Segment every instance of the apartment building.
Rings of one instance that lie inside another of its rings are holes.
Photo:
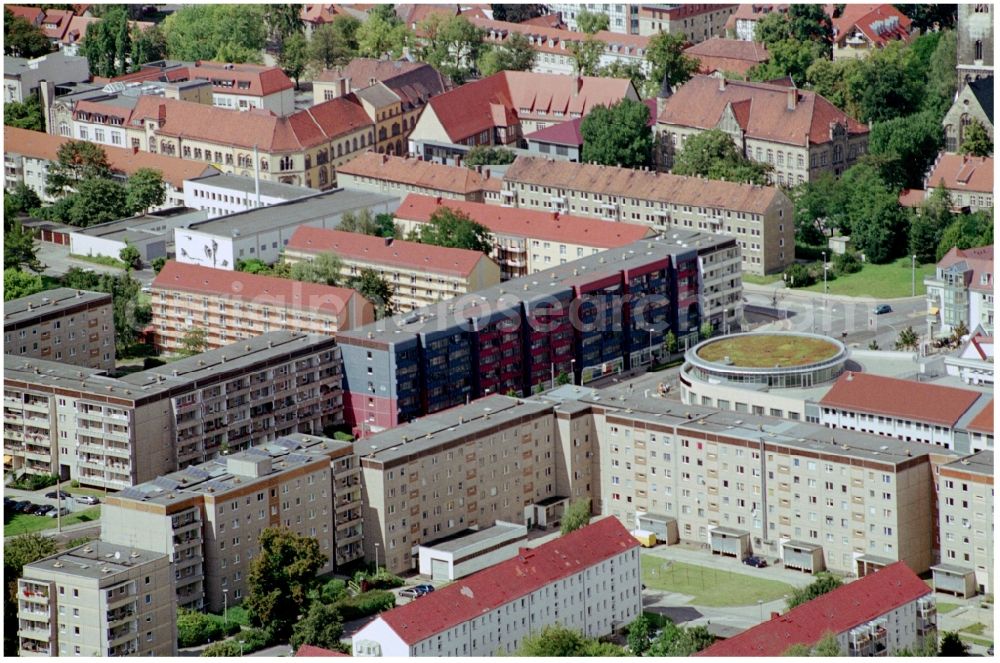
[[[174,603],[174,576],[168,556],[132,546],[93,541],[24,566],[22,577],[17,580],[16,594],[19,648],[18,656],[100,657],[111,656],[177,656],[176,607]]]
[[[668,4],[641,4],[638,9],[638,34],[642,36],[653,36],[659,33],[681,34],[689,44],[698,44],[723,34],[726,23],[737,10],[738,4],[703,4],[699,3],[681,4],[666,3]]]
[[[606,14],[609,19],[609,30],[616,33],[625,34],[639,34],[639,5],[633,4],[566,3],[555,3],[547,5],[551,12],[560,14],[562,20],[569,30],[579,31],[577,23],[577,14],[584,10],[593,13]]]
[[[613,634],[640,614],[642,609],[640,564],[637,541],[615,519],[605,519],[532,549],[525,548],[515,557],[453,583],[415,602],[383,612],[351,638],[354,656],[489,656],[514,653],[526,638],[549,626],[558,624],[593,639]]]
[[[883,48],[892,41],[900,41],[907,43],[911,40],[912,28],[912,20],[890,4],[872,5],[858,5],[846,4],[839,16],[832,19],[833,29],[833,59],[858,58],[867,56],[871,51]]]
[[[170,558],[176,579],[176,604],[180,607],[218,612],[246,598],[250,563],[259,550],[259,538],[264,528],[281,527],[317,540],[322,554],[328,559],[319,572],[326,573],[361,556],[361,497],[360,474],[352,444],[309,435],[293,434],[141,483],[105,499],[102,516],[102,540],[123,545],[142,545]]]
[[[210,174],[184,181],[183,189],[185,206],[194,209],[207,211],[209,219],[276,204],[318,194],[318,190],[287,184],[225,174],[215,171]]]
[[[346,189],[385,194],[401,198],[408,193],[414,193],[452,199],[482,202],[489,177],[489,170],[484,176],[476,170],[426,161],[421,158],[400,157],[385,153],[365,152],[341,167],[338,172],[338,185]]]
[[[341,363],[335,341],[332,337],[276,331],[164,365],[118,378],[108,377],[104,372],[41,359],[4,356],[4,454],[11,456],[13,466],[35,474],[57,474],[85,485],[118,490],[189,465],[215,458],[224,451],[235,451],[294,432],[314,433],[342,421]]]
[[[877,572],[838,588],[780,615],[776,613],[769,620],[729,638],[719,641],[694,655],[708,657],[781,657],[793,645],[815,646],[829,633],[833,634],[843,656],[898,656],[906,649],[912,654],[921,651],[928,640],[937,644],[937,611],[935,599],[925,582],[903,563],[895,563]]]
[[[932,567],[935,591],[949,593],[965,598],[978,594],[991,594],[994,590],[993,584],[994,508],[993,504],[994,482],[993,450],[989,449],[942,466],[937,481],[941,555],[941,562]]]
[[[969,331],[981,327],[988,333],[993,333],[994,315],[993,245],[966,249],[953,248],[938,262],[935,274],[924,278],[928,307],[927,320],[930,327],[937,325],[941,335],[949,334],[957,326],[964,325]]]
[[[703,321],[720,326],[742,319],[742,284],[739,274],[739,248],[732,238],[680,230],[667,238],[650,239],[586,257],[442,303],[402,314],[341,334],[338,339],[345,360],[346,418],[361,434],[397,425],[492,393],[526,394],[553,383],[561,373],[581,384],[651,362],[659,352],[668,331],[674,334],[682,348],[694,340]]]
[[[490,255],[500,266],[502,279],[507,280],[533,274],[566,262],[612,248],[619,248],[654,235],[653,230],[646,225],[621,223],[613,224],[587,217],[525,209],[515,209],[488,204],[444,199],[410,193],[395,211],[395,221],[405,233],[416,231],[429,222],[433,214],[443,207],[467,216],[490,231],[494,248]]]
[[[112,300],[111,294],[62,288],[58,288],[4,302],[4,342],[5,354],[10,355],[46,359],[89,368],[110,370],[115,368],[115,345]]]
[[[392,303],[397,312],[406,312],[433,303],[493,286],[500,282],[500,267],[490,258],[477,251],[442,247],[391,238],[378,237],[343,231],[301,226],[293,234],[284,252],[284,261],[292,264],[313,259],[320,254],[331,253],[342,259],[341,274],[345,281],[359,277],[364,269],[373,270],[393,288]]]
[[[664,167],[672,168],[674,155],[683,149],[686,138],[711,129],[720,129],[730,136],[739,150],[749,159],[772,166],[771,181],[775,184],[791,186],[814,179],[824,172],[839,176],[867,152],[869,128],[848,115],[817,93],[776,84],[728,80],[711,76],[696,75],[677,89],[663,104],[657,118],[656,132],[663,146]]]
[[[4,56],[4,103],[23,102],[33,95],[40,94],[40,82],[49,81],[56,85],[87,81],[90,77],[89,64],[86,58],[68,56],[63,53],[53,53],[32,59]]]
[[[645,224],[662,233],[685,230],[721,233],[735,237],[741,249],[743,272],[761,275],[781,271],[794,261],[794,237],[793,204],[778,187],[766,187],[591,164],[573,163],[520,156],[505,172],[501,191],[488,195],[487,202],[512,207],[566,213],[612,221]]]
[[[205,331],[205,349],[215,349],[269,332],[281,330],[297,333],[333,336],[341,331],[373,322],[374,308],[361,294],[352,289],[305,282],[168,261],[151,284],[152,320],[156,344],[162,351],[175,352],[184,349],[184,339],[189,332],[196,329]]]
[[[733,73],[746,76],[750,69],[770,60],[770,54],[763,43],[718,37],[713,37],[707,40],[684,49],[684,54],[699,61],[698,74],[714,74],[725,75]]]
[[[512,34],[521,34],[527,39],[531,49],[537,54],[531,71],[535,73],[576,76],[578,69],[573,51],[588,37],[604,44],[599,60],[599,67],[608,66],[614,63],[636,66],[647,75],[652,67],[646,57],[650,37],[603,30],[588,36],[576,31],[525,23],[515,23],[475,17],[469,19],[473,25],[484,31],[484,42],[502,46]]]
[[[955,154],[939,153],[924,180],[924,189],[927,196],[938,187],[943,187],[948,192],[954,210],[960,212],[993,211],[994,162],[992,157],[979,157]]]

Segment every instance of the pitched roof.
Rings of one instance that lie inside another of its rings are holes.
[[[370,58],[355,58],[345,66],[330,70],[325,70],[314,80],[322,82],[335,82],[345,78],[349,79],[352,89],[364,88],[375,82],[382,82],[402,99],[405,111],[422,106],[432,97],[453,88],[451,81],[427,63],[415,63],[404,60],[378,60]]]
[[[988,403],[966,426],[969,430],[977,432],[986,433],[992,435],[994,432],[994,399],[991,398]]]
[[[164,155],[132,150],[102,145],[112,170],[130,175],[141,168],[150,168],[161,172],[165,181],[178,190],[183,189],[183,181],[201,176],[214,169],[206,164]],[[59,147],[71,139],[62,137],[13,127],[4,126],[4,151],[56,162]]]
[[[769,13],[776,11],[783,13],[787,13],[789,4],[769,4],[753,3],[751,4],[739,4],[735,12],[729,16],[725,25],[725,30],[735,30],[737,20],[754,21],[758,21]]]
[[[602,194],[654,200],[676,204],[717,208],[763,214],[777,197],[783,195],[778,187],[745,184],[609,166],[561,161],[552,161],[540,158],[519,156],[504,174],[504,182],[538,183],[546,186]]]
[[[45,13],[40,7],[30,6],[5,5],[4,9],[8,10],[14,15],[22,18],[34,25],[39,25],[44,17]]]
[[[330,650],[310,645],[301,645],[296,651],[294,655],[296,657],[345,657],[349,655],[342,652]]]
[[[983,109],[987,116],[991,125],[993,124],[994,102],[994,76],[989,76],[969,82],[968,85]]]
[[[546,14],[522,21],[521,24],[526,25],[555,28],[565,28],[565,23],[563,23],[561,14],[557,12],[558,13]]]
[[[721,657],[780,656],[794,644],[813,646],[829,632],[840,634],[931,593],[931,588],[903,562],[896,562],[805,603],[780,616],[772,619],[727,639],[719,641],[694,655]]]
[[[586,35],[582,32],[530,23],[517,23],[495,20],[470,15],[469,20],[475,26],[486,31],[485,42],[502,43],[513,33],[520,33],[528,37],[532,50],[566,56],[570,56],[570,44],[584,41]],[[607,52],[615,56],[629,56],[641,59],[649,45],[650,37],[601,30],[590,36],[595,40],[603,43]]]
[[[988,292],[993,292],[993,245],[988,246],[964,249],[954,247],[947,252],[937,264],[938,269],[948,269],[954,267],[961,269],[966,274],[966,284],[970,289]]]
[[[798,90],[793,111],[788,109],[789,89],[778,85],[739,81],[722,81],[716,77],[697,75],[679,87],[666,101],[658,119],[659,123],[708,130],[717,126],[727,107],[742,101],[748,101],[745,123],[741,125],[747,137],[799,146],[827,143],[831,140],[831,123],[846,124],[850,134],[863,134],[868,132],[868,127],[852,118],[815,92]]]
[[[259,275],[182,263],[170,259],[152,281],[152,289],[177,290],[227,298],[232,300],[251,301],[264,305],[282,307],[297,310],[330,314],[340,316],[351,303],[351,299],[359,293],[351,289],[303,282],[277,277]]]
[[[469,137],[498,126],[498,119],[519,122],[528,118],[551,119],[550,113],[560,112],[564,117],[571,118],[576,114],[585,115],[596,105],[611,105],[626,97],[632,86],[628,79],[585,77],[576,78],[566,75],[506,71],[468,83],[431,99],[428,105],[452,141],[461,142]],[[496,106],[507,112],[498,116],[494,111]]]
[[[331,252],[343,258],[374,263],[383,266],[416,269],[432,273],[453,274],[468,278],[480,261],[489,259],[478,251],[444,247],[388,238],[378,237],[357,233],[306,226],[299,226],[292,235],[286,247],[287,250],[321,253]]]
[[[923,189],[911,189],[905,188],[900,191],[899,200],[900,205],[905,207],[916,208],[920,207],[923,203],[926,197],[926,191]]]
[[[535,131],[524,136],[525,140],[577,147],[582,146],[583,142],[581,130],[582,118],[578,118],[571,120],[551,125]]]
[[[292,152],[319,145],[341,136],[374,124],[352,94],[318,104],[288,116],[279,117],[264,109],[255,109],[237,114],[232,110],[197,103],[151,96],[141,96],[131,115],[131,122],[158,118],[162,114],[165,120],[158,130],[158,134],[242,147],[250,150],[255,146],[267,153]]]
[[[300,10],[300,20],[314,24],[320,24],[332,22],[339,14],[336,4],[304,4]]]
[[[533,549],[522,549],[518,556],[461,579],[415,601],[380,614],[378,618],[384,621],[404,642],[411,645],[496,608],[567,576],[578,573],[609,558],[639,546],[638,542],[615,517],[608,517]]]
[[[263,97],[294,88],[294,84],[280,67],[249,64],[237,64],[209,61],[197,61],[193,65],[173,64],[167,67],[150,64],[144,65],[139,71],[119,76],[109,80],[116,82],[158,81],[165,82],[179,82],[191,80],[206,80],[212,83],[215,92]]]
[[[770,59],[770,55],[763,43],[714,37],[707,40],[691,46],[684,50],[684,54],[699,60],[699,72],[708,74],[717,71],[730,72],[745,74],[750,68]]]
[[[483,190],[484,178],[474,170],[464,167],[450,166],[412,158],[381,154],[369,151],[338,167],[338,174],[368,177],[431,189],[466,194]]]
[[[647,226],[637,224],[602,221],[591,218],[458,200],[449,200],[409,193],[394,213],[396,218],[423,223],[429,222],[431,215],[442,206],[463,213],[490,230],[494,235],[522,237],[602,248],[613,248],[627,245],[653,234],[652,230]]]
[[[942,153],[935,162],[930,172],[925,179],[925,189],[930,190],[943,183],[946,189],[989,193],[993,193],[994,175],[994,162],[993,157],[978,157],[959,154]]]
[[[74,13],[72,10],[68,10],[46,9],[44,18],[41,25],[42,31],[50,40],[61,40],[68,28]]]
[[[97,17],[83,16],[76,15],[72,17],[67,28],[61,40],[63,44],[71,45],[77,43],[82,42],[90,25],[100,22],[102,19]],[[129,29],[136,28],[143,31],[153,27],[154,23],[139,21],[127,21]]]
[[[819,402],[822,406],[896,417],[950,427],[954,425],[962,416],[981,396],[980,392],[862,373],[845,372]]]
[[[837,18],[832,19],[834,42],[843,42],[851,33],[855,27],[877,46],[882,46],[892,40],[900,40],[909,41],[910,36],[911,20],[890,4],[846,4],[841,15]]]

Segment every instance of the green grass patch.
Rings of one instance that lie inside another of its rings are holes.
[[[936,602],[937,612],[940,614],[946,614],[955,610],[960,607],[960,604],[944,602]]]
[[[711,362],[721,362],[728,356],[734,366],[755,368],[779,366],[785,367],[805,365],[821,361],[835,355],[838,346],[824,339],[774,334],[759,334],[750,336],[723,337],[705,346],[698,351],[698,357]]]
[[[4,526],[4,537],[15,536],[20,534],[37,532],[56,528],[58,519],[35,515],[15,514]],[[61,522],[63,527],[88,522],[94,522],[99,520],[101,507],[98,506],[62,517]]]
[[[75,496],[92,496],[102,499],[110,493],[102,489],[98,489],[78,487],[69,487],[63,486],[61,489]]]
[[[107,256],[94,256],[69,253],[70,258],[116,268],[124,270],[127,266],[125,263],[118,259]]]
[[[993,641],[987,639],[974,637],[970,635],[965,634],[964,632],[960,632],[959,635],[960,639],[968,644],[974,644],[979,645],[985,647],[989,647],[993,645]]]
[[[650,555],[641,555],[642,581],[650,588],[693,596],[691,604],[710,607],[753,605],[759,601],[770,602],[791,594],[794,589],[791,585],[777,581],[754,577],[750,575],[667,560]]]
[[[745,283],[749,283],[759,285],[769,285],[782,280],[782,273],[778,273],[764,276],[744,273],[742,275],[742,281]]]
[[[982,635],[986,628],[985,624],[977,622],[969,626],[962,628],[961,631],[974,635]]]
[[[828,282],[828,294],[859,297],[871,297],[877,299],[891,299],[911,296],[911,258],[902,258],[894,262],[882,265],[866,263],[860,272],[842,275]],[[925,265],[918,265],[916,269],[916,296],[926,295],[926,290],[923,284],[924,277],[935,274],[935,264],[930,263]],[[796,289],[823,293],[823,283],[821,278],[815,285]]]

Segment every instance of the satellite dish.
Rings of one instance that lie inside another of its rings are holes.
[[[121,556],[120,551],[116,551],[114,555],[115,559],[118,560],[122,557]]]

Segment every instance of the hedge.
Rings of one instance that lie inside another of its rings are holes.
[[[395,606],[395,597],[393,593],[383,590],[373,590],[340,600],[335,606],[340,610],[343,621],[345,622],[376,614]]]
[[[222,617],[184,609],[179,609],[177,619],[178,647],[182,648],[199,646],[204,644],[222,639],[228,635],[239,632],[241,626],[234,621],[229,622],[228,627]]]

